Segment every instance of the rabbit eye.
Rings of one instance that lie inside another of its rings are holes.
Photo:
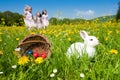
[[[90,39],[90,41],[93,41],[93,39]]]

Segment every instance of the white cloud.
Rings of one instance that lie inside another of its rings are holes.
[[[88,18],[92,17],[95,13],[95,11],[90,9],[85,11],[83,10],[75,10],[76,16],[78,16],[84,18]]]

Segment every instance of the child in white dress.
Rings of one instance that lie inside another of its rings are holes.
[[[35,20],[36,28],[39,28],[37,29],[42,28],[42,18],[41,20],[42,16],[38,11],[36,14]]]
[[[42,12],[42,23],[44,28],[48,26],[49,24],[47,12],[48,11],[44,10]]]
[[[35,23],[33,19],[32,11],[32,7],[28,6],[26,6],[24,10],[24,21],[27,28],[30,29],[33,27],[35,27]]]

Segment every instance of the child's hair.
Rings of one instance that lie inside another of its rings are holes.
[[[24,12],[30,10],[28,9],[32,9],[32,7],[28,5],[26,5],[24,9]]]
[[[42,10],[42,15],[45,14],[46,16],[47,12],[46,10]]]
[[[41,13],[37,12],[36,15],[36,16],[40,17],[42,17]],[[38,15],[39,13],[39,16]]]
[[[26,17],[27,13],[27,11],[30,11],[28,10],[33,8],[32,7],[28,5],[26,5],[24,9],[24,17]]]

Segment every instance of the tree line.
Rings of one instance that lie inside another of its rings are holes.
[[[12,26],[16,25],[17,26],[23,26],[24,25],[23,16],[22,15],[18,13],[14,13],[10,11],[6,11],[4,12],[0,12],[0,26]]]
[[[66,18],[61,19],[54,17],[50,18],[49,21],[50,25],[62,25],[66,24],[70,25],[71,23],[71,25],[78,24],[83,24],[87,22],[91,23],[92,22],[94,21],[97,22],[95,21],[99,22],[103,22],[111,20],[114,20],[115,16],[105,16],[103,17],[99,17],[94,19],[88,20],[83,19],[79,18],[72,19]],[[24,25],[23,15],[22,15],[18,13],[14,13],[9,11],[4,11],[6,12],[0,12],[0,27],[3,26],[24,26],[25,24]]]

